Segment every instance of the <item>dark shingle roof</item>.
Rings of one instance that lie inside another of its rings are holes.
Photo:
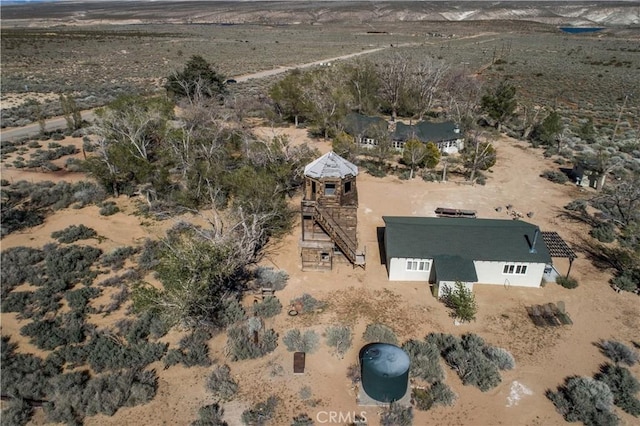
[[[456,129],[458,128],[455,123],[450,121],[441,123],[435,123],[424,121],[414,125],[409,125],[399,122],[396,124],[396,128],[392,136],[392,140],[406,141],[414,137],[423,142],[436,142],[452,140],[461,138],[460,133],[456,133]]]
[[[533,241],[538,226],[522,221],[490,219],[414,217],[394,217],[384,216],[386,253],[388,257],[422,258],[428,259],[440,256],[457,256],[464,259],[473,260],[546,263],[551,263],[551,256],[542,238],[539,234],[535,245],[536,253],[530,253],[530,245]]]
[[[372,136],[374,133],[376,128],[385,130],[388,128],[388,124],[386,120],[380,117],[371,117],[356,113],[349,113],[344,120],[344,124],[345,132],[353,136]]]
[[[465,259],[459,256],[442,255],[434,256],[434,266],[438,281],[451,281],[474,282],[478,280],[473,260],[469,259]]]

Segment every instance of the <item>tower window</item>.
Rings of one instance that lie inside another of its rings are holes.
[[[336,191],[336,184],[334,183],[325,183],[325,189],[324,194],[327,195],[331,196],[335,195]]]
[[[348,181],[344,183],[344,193],[346,194],[351,192],[352,186],[352,182],[350,181]]]

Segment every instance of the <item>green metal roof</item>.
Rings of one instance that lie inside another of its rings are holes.
[[[387,257],[434,259],[440,256],[453,256],[469,260],[545,263],[551,263],[549,251],[544,242],[540,233],[535,242],[535,252],[530,252],[530,245],[534,242],[535,232],[539,230],[538,226],[523,221],[515,220],[460,218],[404,217],[382,216],[385,223],[385,248]]]

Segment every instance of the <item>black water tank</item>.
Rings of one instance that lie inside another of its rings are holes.
[[[365,392],[369,397],[381,402],[392,402],[401,399],[405,394],[408,387],[410,360],[408,355],[400,348],[394,345],[383,343],[374,343],[363,347],[360,353],[361,375],[362,385]]]

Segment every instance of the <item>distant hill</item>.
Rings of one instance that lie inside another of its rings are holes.
[[[15,25],[28,23],[84,25],[98,23],[207,23],[230,24],[253,23],[272,25],[337,23],[356,23],[363,24],[380,22],[506,20],[524,20],[556,25],[596,26],[640,26],[640,6],[637,1],[442,1],[259,1],[175,1],[81,1],[29,2],[19,4],[2,2],[2,17],[4,25],[10,22]]]

